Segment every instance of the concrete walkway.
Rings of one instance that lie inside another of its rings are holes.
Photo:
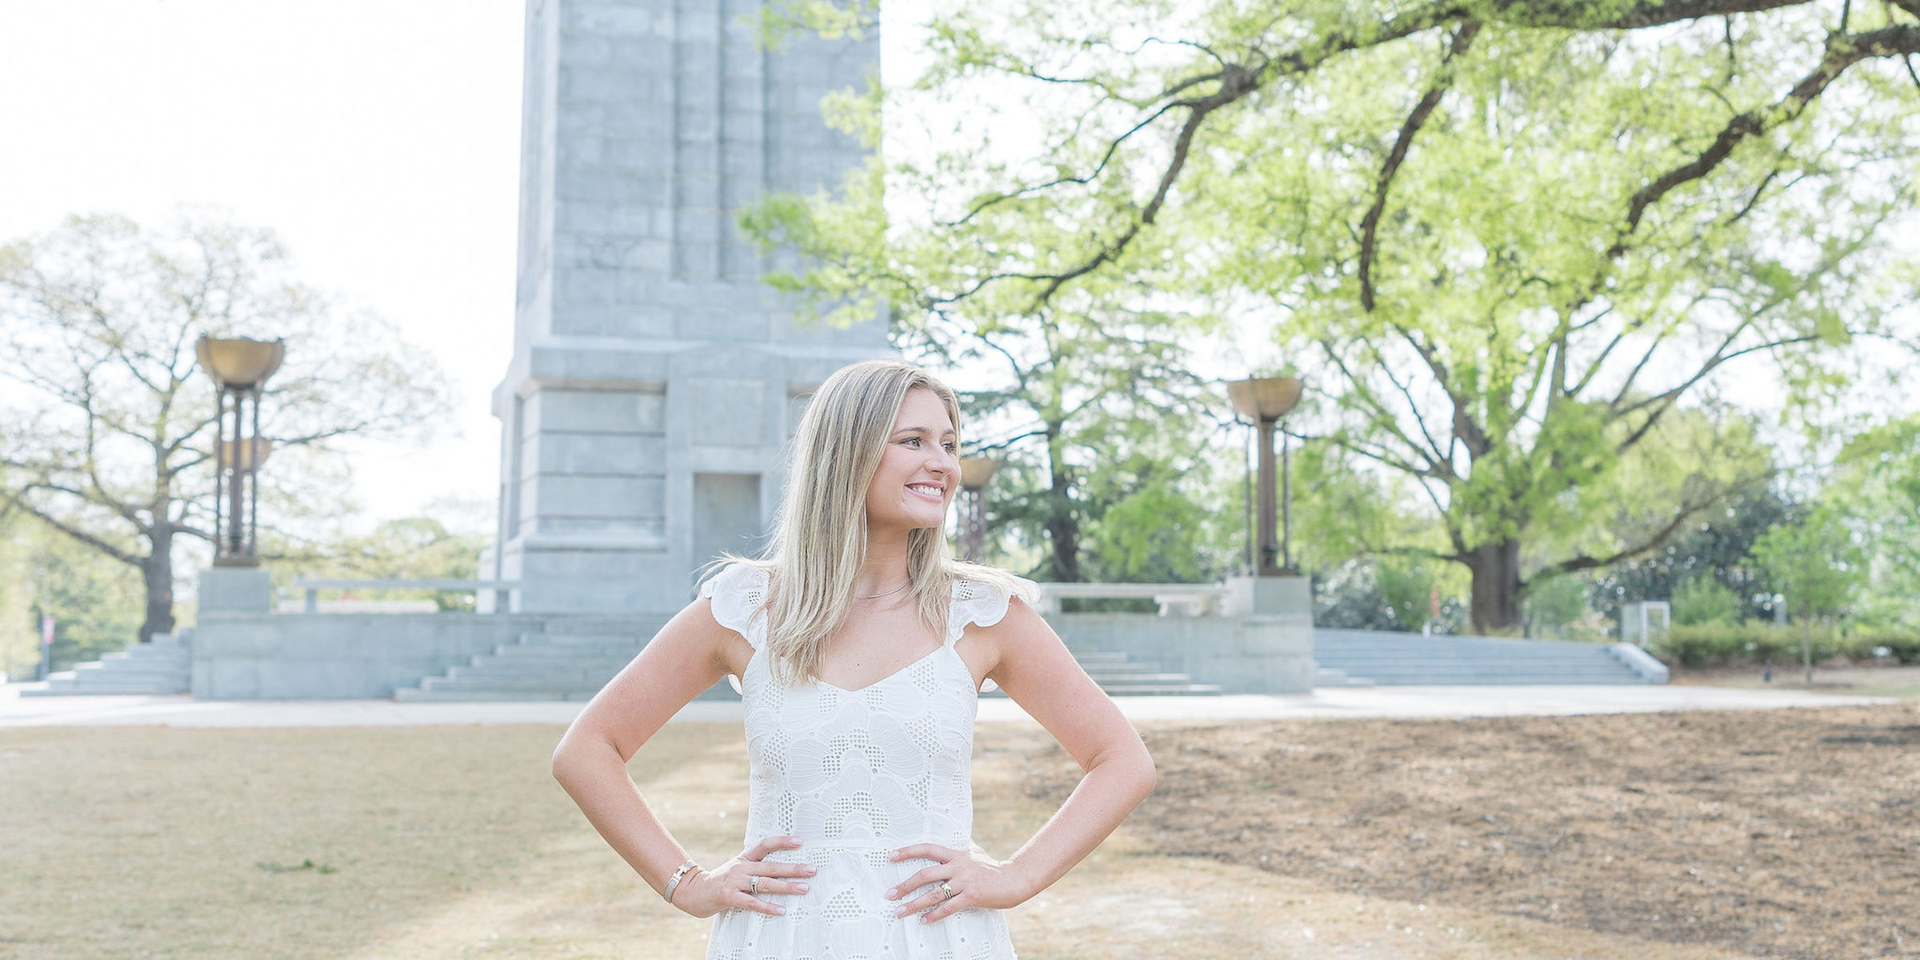
[[[1204,721],[1238,719],[1566,715],[1716,709],[1758,709],[1899,703],[1891,698],[1677,685],[1597,686],[1539,686],[1326,688],[1302,695],[1159,696],[1115,698],[1130,721]],[[67,725],[161,725],[177,727],[294,727],[471,724],[569,724],[584,704],[575,702],[403,703],[389,700],[311,701],[197,701],[188,695],[20,697],[17,692],[27,684],[0,685],[0,727]],[[697,701],[680,710],[674,721],[741,723],[742,707],[738,701]],[[1011,699],[996,697],[979,700],[979,722],[1035,722]]]

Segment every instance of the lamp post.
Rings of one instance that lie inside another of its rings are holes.
[[[974,456],[961,458],[961,483],[963,491],[962,518],[962,541],[965,561],[979,562],[984,549],[984,491],[1002,461],[991,457]]]
[[[1290,474],[1285,436],[1282,431],[1282,483],[1284,487],[1279,539],[1276,543],[1275,475],[1273,440],[1278,422],[1296,406],[1304,384],[1298,378],[1254,378],[1229,382],[1229,396],[1236,410],[1256,422],[1259,439],[1258,465],[1259,487],[1259,559],[1255,575],[1260,577],[1297,576],[1290,557]]]
[[[195,343],[199,365],[217,385],[217,401],[215,566],[255,567],[259,562],[255,551],[257,500],[257,469],[270,453],[270,442],[259,436],[259,402],[266,380],[277,370],[284,356],[284,340],[218,339],[203,336]],[[233,420],[230,432],[228,426],[229,411]],[[251,405],[251,424],[246,416]]]

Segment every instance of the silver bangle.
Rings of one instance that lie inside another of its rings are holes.
[[[665,887],[662,898],[669,903],[676,887],[686,872],[696,866],[696,862],[690,859],[678,867],[671,876]]]

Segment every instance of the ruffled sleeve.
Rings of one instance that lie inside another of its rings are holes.
[[[767,597],[768,575],[765,569],[749,564],[734,561],[700,585],[698,596],[710,598],[713,616],[721,625],[741,633],[755,650],[760,649],[764,642],[767,618],[764,606]]]
[[[990,584],[961,578],[955,582],[950,609],[947,643],[951,645],[961,637],[967,625],[993,626],[1003,618],[1010,606],[1011,594]],[[1038,596],[1038,584],[1025,578],[1015,577],[1021,594],[1030,601]]]

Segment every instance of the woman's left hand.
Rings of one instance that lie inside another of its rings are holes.
[[[904,916],[932,907],[921,919],[927,923],[936,922],[957,911],[975,907],[1001,909],[1015,907],[1027,899],[1026,884],[1011,860],[995,860],[976,844],[964,851],[932,843],[919,843],[900,848],[889,857],[896,862],[916,858],[931,859],[937,862],[920,870],[887,893],[889,900],[901,899],[921,885],[946,881],[954,891],[952,897],[943,899],[945,892],[938,887],[905,903],[896,910],[896,916]]]

